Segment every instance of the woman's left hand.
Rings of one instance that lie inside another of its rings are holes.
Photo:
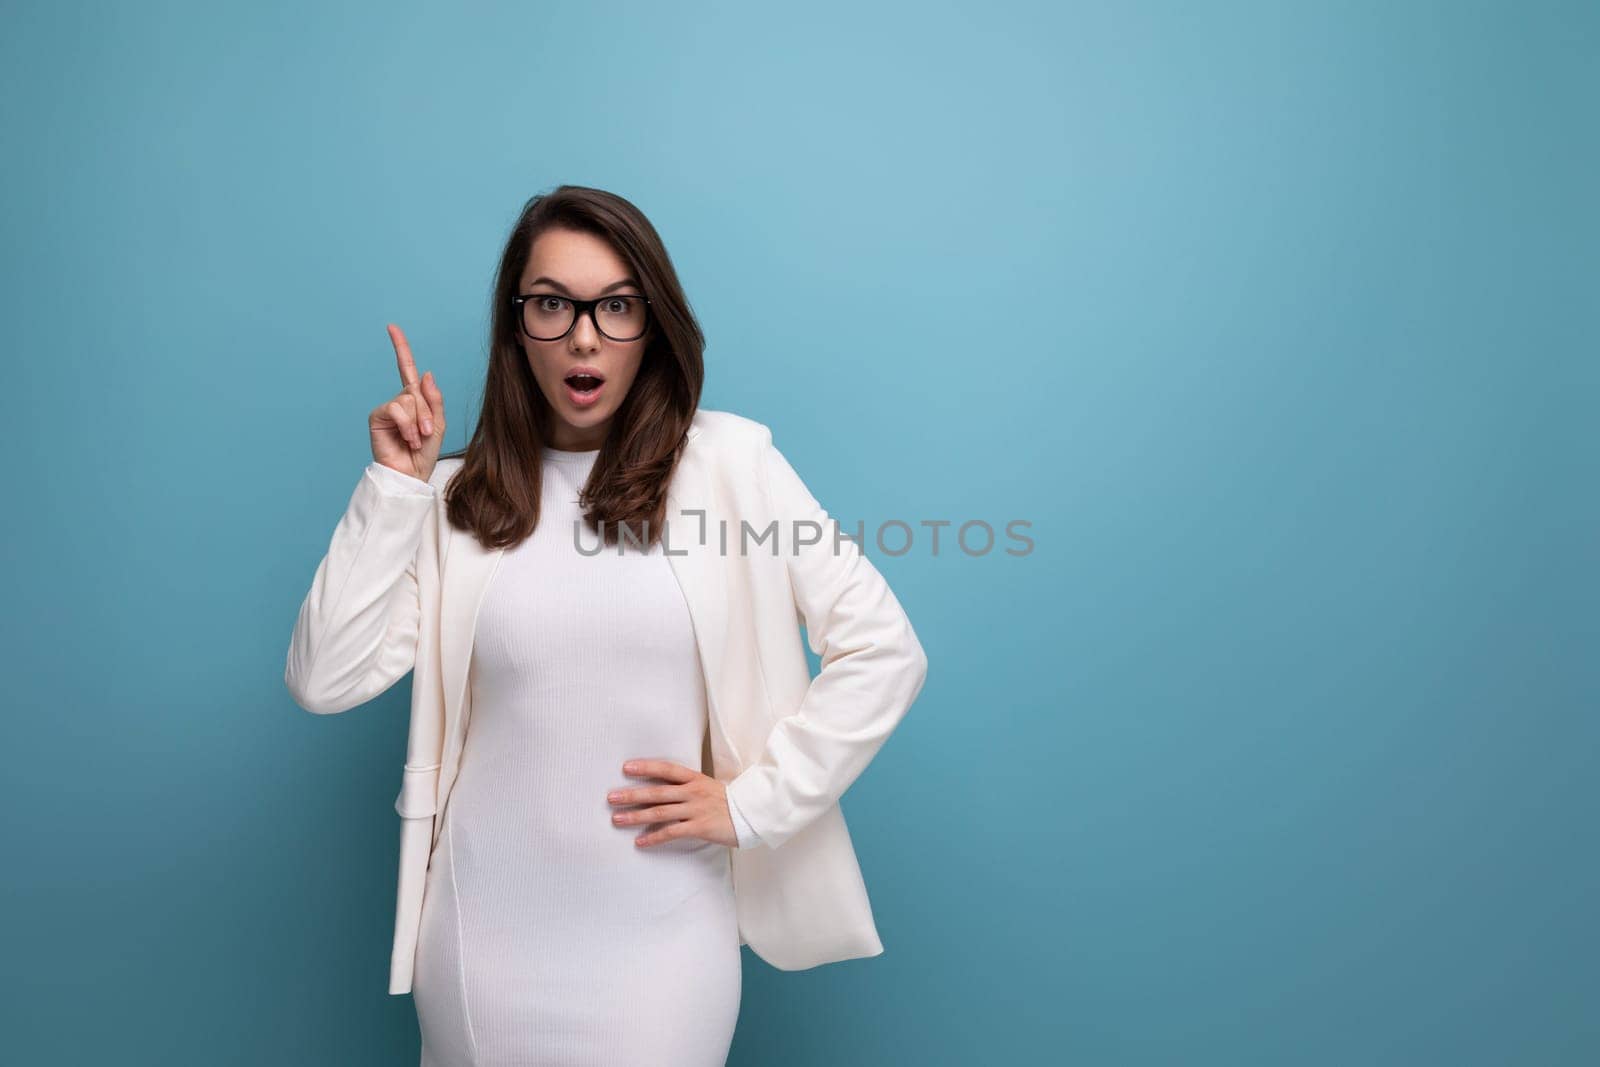
[[[642,804],[649,806],[636,810],[614,812],[612,823],[619,826],[659,823],[667,825],[636,837],[635,846],[644,847],[683,837],[693,837],[736,848],[738,844],[723,782],[702,772],[668,760],[645,759],[629,761],[623,765],[624,775],[664,779],[671,784],[643,786],[611,791],[607,799],[613,806]]]

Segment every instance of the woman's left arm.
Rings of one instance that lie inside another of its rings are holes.
[[[797,710],[776,723],[758,760],[726,784],[727,793],[764,845],[775,849],[833,806],[868,765],[919,694],[926,678],[927,658],[903,608],[880,573],[852,540],[839,536],[836,525],[766,433],[760,449],[763,481],[771,508],[780,525],[779,550],[787,565],[797,608],[811,647],[822,663]],[[822,532],[815,544],[804,544],[795,531],[808,520]]]

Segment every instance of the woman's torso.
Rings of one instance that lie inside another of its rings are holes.
[[[614,826],[608,791],[662,782],[623,775],[624,760],[655,757],[700,770],[706,720],[704,683],[688,609],[662,547],[606,546],[578,518],[577,496],[596,453],[546,454],[540,523],[529,539],[505,552],[480,604],[469,676],[471,708],[461,765],[429,871],[414,993],[427,1042],[468,1041],[455,1058],[475,1063],[540,1053],[553,1062],[611,1062],[636,1053],[658,1063],[721,1063],[738,1007],[739,951],[728,847],[689,836],[642,848],[633,844],[646,825]],[[661,1048],[664,1032],[681,1044]]]

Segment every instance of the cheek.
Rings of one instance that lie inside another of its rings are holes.
[[[625,376],[630,383],[635,379],[642,364],[642,352],[633,355],[626,365]]]
[[[545,354],[536,350],[532,350],[524,346],[523,351],[525,360],[531,372],[537,381],[548,382],[553,372],[551,359]]]

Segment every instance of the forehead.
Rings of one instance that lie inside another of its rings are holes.
[[[629,265],[604,239],[595,235],[564,229],[551,229],[537,236],[532,243],[528,261],[523,270],[521,280],[525,282],[541,275],[555,278],[577,293],[594,291],[630,276]]]

